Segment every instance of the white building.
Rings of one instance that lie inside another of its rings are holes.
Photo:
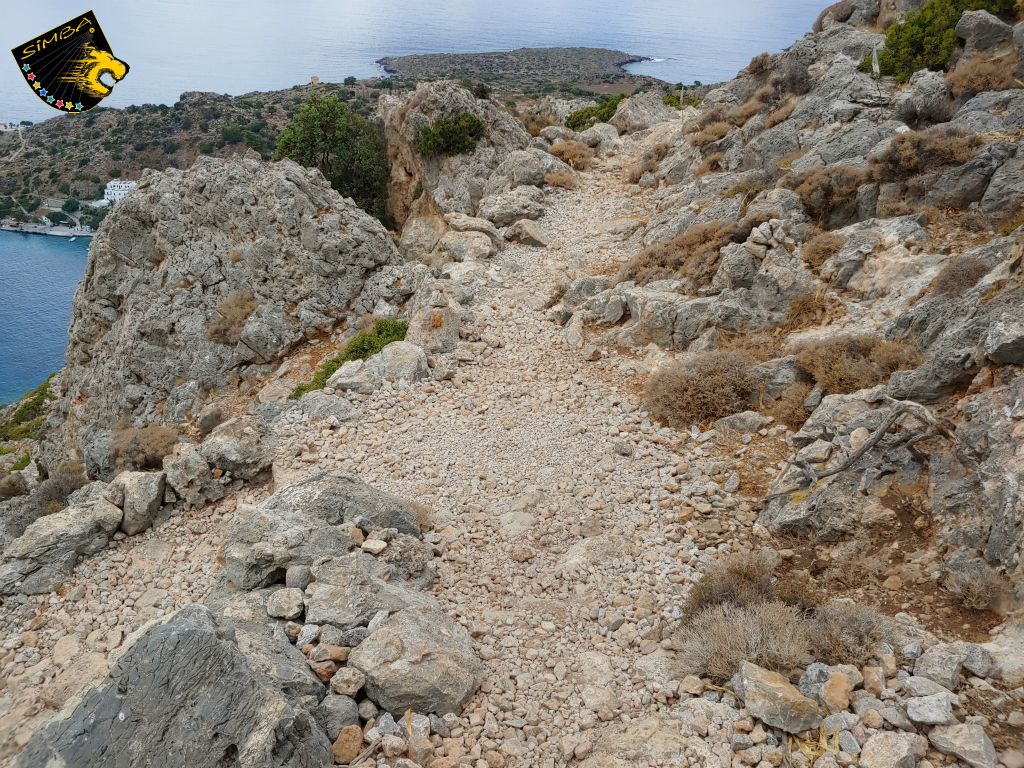
[[[112,203],[116,203],[125,197],[136,185],[136,181],[124,180],[113,180],[107,183],[104,194],[104,198]]]

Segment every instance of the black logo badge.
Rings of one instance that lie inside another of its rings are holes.
[[[12,52],[26,82],[44,103],[62,112],[78,113],[90,110],[110,94],[114,83],[123,79],[129,71],[129,65],[115,57],[93,12],[89,11],[13,49]]]

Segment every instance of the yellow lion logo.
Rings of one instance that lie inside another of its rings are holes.
[[[111,88],[99,79],[105,74],[110,75],[116,82],[124,78],[128,70],[128,65],[115,57],[108,51],[98,50],[91,45],[84,45],[85,57],[74,61],[66,74],[60,78],[64,82],[71,83],[83,92],[101,98],[105,97],[111,93]]]

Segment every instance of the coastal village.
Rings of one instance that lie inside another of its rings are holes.
[[[103,198],[82,203],[75,200],[73,206],[69,205],[70,198],[44,198],[34,213],[20,208],[27,220],[10,216],[0,219],[0,230],[5,231],[26,234],[46,235],[74,239],[78,237],[93,237],[96,233],[92,226],[80,222],[82,204],[93,209],[105,210],[115,206],[136,186],[136,181],[116,179],[107,182]],[[53,222],[54,212],[61,217],[62,222]]]

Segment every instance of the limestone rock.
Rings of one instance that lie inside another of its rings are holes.
[[[201,445],[200,450],[209,465],[242,479],[251,479],[270,468],[272,452],[263,433],[264,429],[259,419],[251,416],[241,416],[229,420],[217,426]]]
[[[925,651],[915,662],[914,675],[929,679],[950,690],[956,690],[960,673],[968,654],[967,649],[960,645],[949,643],[938,643]]]
[[[140,533],[153,525],[154,519],[163,502],[165,486],[165,475],[161,472],[123,472],[117,476],[112,484],[119,487],[123,496],[121,530],[130,535]]]
[[[544,207],[542,203],[543,193],[539,188],[531,186],[519,186],[509,191],[493,195],[481,200],[479,208],[480,216],[489,220],[499,227],[507,226],[521,219],[538,219],[544,214]]]
[[[919,758],[923,757],[927,748],[927,740],[922,736],[911,733],[880,732],[870,736],[861,751],[859,762],[862,768],[915,768]]]
[[[974,768],[996,768],[996,756],[994,746],[981,725],[972,723],[944,725],[937,726],[929,732],[928,739],[935,748],[944,753],[955,756]]]
[[[304,600],[302,591],[297,588],[284,588],[274,592],[267,598],[267,612],[269,616],[286,620],[293,620],[298,618],[302,615],[304,608]]]
[[[359,725],[358,704],[349,696],[331,693],[324,697],[319,706],[318,718],[326,735],[332,742],[337,739],[342,728],[353,725]]]
[[[656,91],[647,91],[632,96],[621,101],[618,106],[614,115],[608,122],[621,133],[626,134],[648,129],[659,123],[680,119],[679,114],[675,109],[664,104],[661,94]]]
[[[107,545],[122,521],[122,511],[109,502],[98,500],[84,507],[69,507],[57,513],[41,517],[29,525],[22,535],[9,545],[0,561],[0,595],[47,593],[54,590],[62,584],[82,557],[98,552]]]
[[[545,248],[550,244],[547,236],[536,222],[526,219],[520,219],[508,227],[505,232],[505,238],[510,241],[536,247]]]
[[[401,258],[382,225],[335,192],[319,172],[287,161],[270,164],[249,158],[200,158],[190,169],[145,173],[136,188],[110,215],[90,247],[88,269],[74,301],[61,393],[42,452],[48,466],[56,466],[75,448],[81,453],[89,476],[110,478],[114,467],[109,445],[112,428],[123,417],[135,428],[154,423],[177,424],[201,412],[207,391],[229,388],[240,371],[274,362],[307,337],[332,329],[338,318],[359,297],[368,276],[385,265],[401,266]]]
[[[35,734],[15,763],[21,768],[49,765],[72,765],[87,768],[108,766],[112,754],[126,765],[198,766],[212,768],[226,764],[299,768],[322,768],[330,759],[330,744],[309,713],[293,705],[269,679],[253,671],[239,646],[225,637],[206,607],[192,606],[143,632],[115,661],[106,682],[86,693],[71,711],[52,721]]]
[[[749,662],[744,662],[740,668],[739,675],[743,701],[751,715],[774,727],[780,728],[789,733],[798,733],[818,726],[822,722],[822,717],[815,702],[805,696],[781,675],[762,668]]]
[[[906,700],[906,710],[908,719],[912,722],[929,725],[942,725],[956,722],[952,712],[952,705],[956,698],[952,693],[939,693],[921,697],[913,697]]]
[[[483,667],[474,654],[469,635],[458,623],[436,609],[425,607],[410,607],[391,615],[350,654],[349,665],[363,671],[367,677],[366,692],[377,704],[397,717],[408,709],[421,713],[458,713],[480,684],[483,674]]]
[[[429,371],[425,353],[422,348],[408,341],[397,341],[389,344],[376,354],[364,361],[356,360],[347,362],[328,379],[327,386],[334,389],[370,393],[379,388],[384,380],[416,381],[429,377]]]

